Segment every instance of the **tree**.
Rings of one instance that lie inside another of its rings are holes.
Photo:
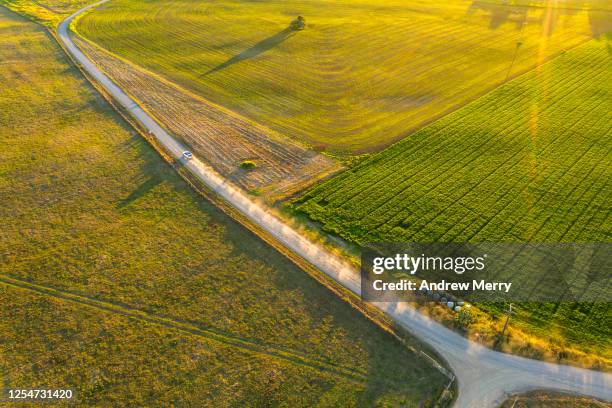
[[[296,19],[291,22],[291,25],[290,25],[293,30],[302,30],[304,29],[306,24],[305,21],[304,17],[300,16],[299,15]]]
[[[463,329],[467,329],[474,321],[475,320],[470,310],[466,309],[462,309],[457,315],[455,318],[456,323]]]
[[[253,170],[257,167],[257,165],[254,161],[250,160],[245,160],[241,162],[240,167],[241,168],[244,170],[248,171]]]

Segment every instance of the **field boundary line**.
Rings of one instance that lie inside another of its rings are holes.
[[[204,328],[168,317],[160,316],[127,306],[97,299],[87,296],[34,283],[0,274],[0,282],[6,285],[23,289],[92,308],[161,326],[204,338],[252,353],[284,360],[294,364],[306,367],[341,377],[362,385],[367,381],[366,373],[358,370],[345,367],[306,356],[296,351],[289,351],[278,346],[263,344],[256,341],[229,334],[210,328]]]
[[[388,149],[410,137],[419,131],[433,124],[439,120],[474,103],[484,97],[507,84],[547,64],[565,53],[582,46],[593,40],[593,38],[587,38],[582,41],[549,56],[545,58],[540,62],[511,74],[504,79],[492,85],[492,87],[485,89],[480,93],[476,94],[472,99],[454,105],[416,126],[408,128],[406,131],[394,138],[390,138],[385,144],[377,144],[365,149],[358,149],[353,153],[357,155],[362,154],[375,154]]]

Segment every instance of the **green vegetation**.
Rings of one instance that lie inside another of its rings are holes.
[[[472,323],[474,322],[474,318],[470,310],[464,308],[455,316],[455,320],[458,326],[459,327],[464,330],[467,330]]]
[[[296,19],[291,22],[290,27],[294,30],[301,30],[305,29],[306,25],[305,20],[303,17],[304,16],[298,16]]]
[[[602,8],[610,6],[606,0],[582,1],[571,9],[556,1],[530,8],[477,1],[453,0],[389,0],[384,2],[369,0],[295,0],[251,1],[223,0],[214,2],[183,0],[114,0],[81,18],[75,27],[80,34],[113,52],[180,84],[215,102],[295,139],[304,141],[320,150],[326,150],[341,154],[375,150],[403,137],[432,120],[469,102],[513,76],[534,66],[601,33],[610,16]],[[297,14],[308,22],[305,30],[293,31],[290,24]]]
[[[538,391],[516,396],[512,396],[502,403],[499,408],[609,408],[610,404],[606,402],[595,400],[589,398],[550,392]]]
[[[43,28],[0,8],[0,83],[4,84],[0,99],[0,189],[2,200],[0,211],[0,378],[4,386],[46,386],[75,388],[81,406],[112,405],[150,406],[152,401],[179,406],[261,406],[270,401],[279,406],[332,406],[415,405],[435,399],[447,380],[398,341],[387,334],[193,191],[138,134],[129,128],[90,87]]]
[[[245,160],[241,162],[240,167],[245,170],[252,170],[256,168],[257,166],[257,165],[254,161],[250,160]]]
[[[354,381],[320,370],[316,370],[235,347],[204,337],[98,310],[0,284],[0,331],[2,338],[0,368],[4,385],[18,388],[36,385],[41,388],[72,388],[78,406],[266,406],[285,403],[290,406],[334,405],[355,402],[352,394],[343,400],[340,392],[352,389]],[[318,400],[318,392],[325,394]]]
[[[359,244],[378,241],[396,242],[465,241],[484,242],[515,241],[551,242],[587,242],[610,241],[610,202],[612,180],[609,113],[612,109],[612,76],[608,44],[602,41],[591,41],[516,79],[458,111],[434,123],[355,167],[307,191],[293,204],[296,210],[319,222],[325,230]],[[556,338],[559,345],[567,343],[610,356],[611,327],[609,304],[523,304],[515,323],[548,338]]]

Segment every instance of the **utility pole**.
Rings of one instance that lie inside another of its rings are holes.
[[[511,302],[508,309],[506,312],[507,315],[506,320],[504,326],[502,330],[501,337],[503,340],[505,332],[506,331],[509,320],[511,314],[515,314],[517,313],[513,311],[512,306],[513,306]]]

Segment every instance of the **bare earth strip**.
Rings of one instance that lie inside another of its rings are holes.
[[[221,174],[248,191],[256,190],[270,198],[285,196],[341,169],[341,165],[328,157],[307,149],[287,139],[217,106],[169,81],[161,78],[115,56],[86,41],[77,39],[79,47],[94,60],[98,66],[147,111],[188,146],[198,157],[203,159]],[[239,165],[246,160],[252,160],[257,167],[251,170],[244,170]]]
[[[612,402],[612,374],[562,365],[543,362],[505,354],[488,349],[463,337],[420,313],[404,302],[373,303],[373,304],[421,340],[427,343],[446,359],[457,377],[459,395],[455,406],[470,408],[497,406],[505,400],[507,395],[540,389],[549,389],[595,397]],[[195,158],[184,163],[186,169],[246,217],[266,231],[283,245],[356,294],[360,294],[359,276],[357,270],[332,253],[308,239],[257,203],[200,160]],[[58,29],[59,38],[73,58],[120,104],[149,131],[172,157],[180,160],[184,145],[169,134],[131,98],[105,75],[75,44],[69,34],[69,25],[75,16],[108,0],[102,0],[80,10],[62,22]]]

